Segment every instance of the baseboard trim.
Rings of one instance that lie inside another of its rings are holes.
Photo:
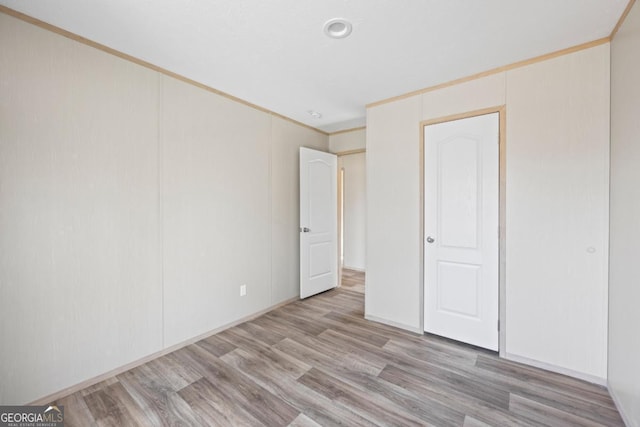
[[[611,387],[609,381],[607,381],[607,388],[612,399],[625,425],[630,427],[635,425],[629,416],[625,413],[622,405],[621,404],[620,400],[617,395]]]
[[[607,380],[604,378],[592,375],[550,364],[525,357],[509,353],[506,353],[504,358],[508,360],[524,364],[549,371],[565,375],[572,377],[595,384],[607,387]]]
[[[390,326],[402,329],[422,336],[425,332],[418,328],[400,323],[381,318],[374,316],[365,314],[365,319]]]
[[[271,311],[299,300],[299,297],[294,297],[271,306],[267,308],[251,314],[189,339],[119,367],[48,395],[38,399],[27,405],[44,405],[74,393],[146,363],[204,339],[230,328],[254,319]]]

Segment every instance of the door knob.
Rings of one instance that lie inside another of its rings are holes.
[[[429,235],[426,239],[427,243],[433,243],[435,240],[430,236]]]
[[[301,230],[306,233],[310,232],[310,229],[306,227],[305,227]]]

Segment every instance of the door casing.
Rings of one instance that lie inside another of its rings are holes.
[[[419,185],[420,197],[420,231],[418,241],[420,252],[420,303],[421,321],[420,330],[424,332],[424,297],[425,293],[424,254],[425,231],[424,226],[425,212],[424,214],[425,191],[424,185],[425,173],[424,155],[425,149],[425,126],[467,118],[493,113],[499,113],[499,266],[498,270],[499,278],[499,354],[501,358],[506,356],[506,283],[506,148],[506,105],[501,105],[483,109],[421,121],[419,125],[420,139],[419,155],[420,163],[420,181]]]

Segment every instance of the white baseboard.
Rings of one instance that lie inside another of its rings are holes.
[[[543,362],[509,353],[506,353],[504,358],[513,361],[539,368],[549,371],[569,376],[602,386],[607,386],[607,380],[604,378],[561,367]]]
[[[213,335],[240,324],[254,319],[266,313],[283,306],[299,300],[299,297],[295,297],[286,300],[222,326],[154,353],[104,373],[38,399],[27,405],[44,405],[69,395],[127,371],[141,365],[199,341]]]
[[[424,331],[420,330],[422,329],[400,323],[377,317],[365,314],[365,319],[368,320],[394,327],[412,332],[416,334],[423,335]]]
[[[365,269],[363,268],[351,267],[344,265],[341,267],[344,269],[346,269],[365,273]]]
[[[622,419],[626,426],[631,427],[638,425],[631,420],[629,416],[627,416],[616,393],[610,386],[609,382],[607,380],[607,386],[608,390],[617,409],[620,414]]]

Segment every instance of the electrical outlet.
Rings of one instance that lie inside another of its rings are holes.
[[[240,296],[246,296],[246,284],[244,284],[240,286]]]

